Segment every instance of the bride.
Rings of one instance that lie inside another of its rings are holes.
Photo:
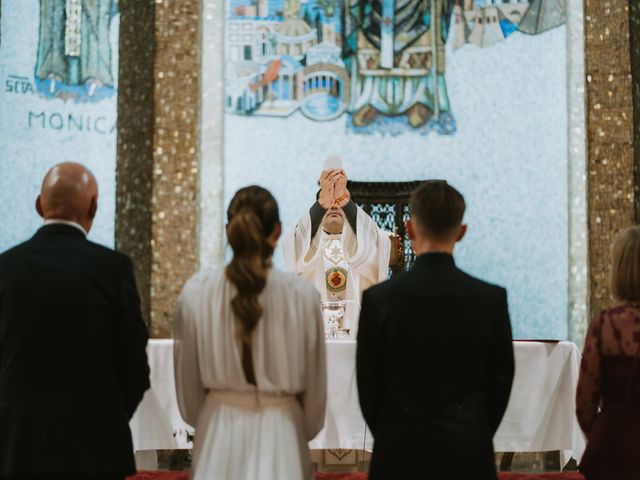
[[[277,202],[268,191],[257,185],[238,190],[227,209],[227,237],[234,254],[226,268],[200,272],[186,283],[178,300],[175,321],[175,372],[178,401],[183,418],[196,428],[193,456],[193,478],[223,480],[309,480],[314,478],[307,443],[323,428],[326,397],[326,363],[320,299],[313,285],[271,267],[271,257],[281,232]]]

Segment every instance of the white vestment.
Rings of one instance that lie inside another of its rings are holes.
[[[237,339],[237,323],[230,304],[238,291],[226,278],[222,268],[196,274],[186,284],[178,300],[175,321],[175,371],[177,399],[184,421],[196,427],[191,478],[195,480],[314,480],[308,443],[323,428],[326,405],[326,363],[324,334],[318,295],[313,287],[290,273],[271,269],[266,285],[258,299],[264,311],[252,335],[253,366],[257,386],[247,382],[242,364],[241,347]]]
[[[346,290],[344,294],[347,305],[343,326],[350,329],[350,335],[353,339],[357,334],[361,297],[364,290],[388,278],[391,242],[389,233],[379,228],[370,216],[358,207],[356,221],[356,235],[346,219],[341,237],[345,259],[340,265],[346,264],[347,275]],[[295,227],[285,238],[283,244],[283,256],[287,269],[311,281],[320,293],[323,301],[333,299],[327,289],[327,269],[325,247],[332,238],[323,231],[321,226],[313,237],[310,215],[308,213],[300,219]]]

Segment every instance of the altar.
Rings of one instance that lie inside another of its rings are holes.
[[[580,459],[585,448],[585,440],[580,430],[575,414],[575,392],[579,373],[580,352],[575,344],[567,342],[514,341],[514,347],[516,368],[514,382],[508,407],[494,440],[495,451],[519,452],[560,451],[563,466],[570,458]],[[151,385],[131,422],[135,451],[192,448],[193,429],[182,420],[177,404],[173,371],[173,339],[149,340],[148,351],[151,373]],[[372,450],[373,439],[365,424],[359,408],[355,372],[356,341],[342,341],[327,341],[328,383],[328,395],[325,428],[309,443],[310,449],[345,449]]]

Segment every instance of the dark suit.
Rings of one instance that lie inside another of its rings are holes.
[[[122,477],[135,472],[132,439],[128,423],[149,384],[149,369],[145,350],[148,336],[140,311],[140,304],[130,259],[126,256],[86,240],[83,233],[72,226],[55,224],[42,227],[32,239],[0,255],[0,476],[55,477],[67,478]]]
[[[492,438],[500,423],[508,401],[514,372],[512,340],[505,290],[473,278],[456,268],[453,257],[447,254],[437,253],[419,256],[413,269],[364,292],[358,333],[357,376],[361,409],[375,440],[370,472],[370,480],[413,478],[438,480],[445,479],[486,480],[496,478]]]

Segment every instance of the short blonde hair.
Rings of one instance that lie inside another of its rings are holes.
[[[614,298],[619,301],[625,301],[640,302],[640,226],[635,226],[624,229],[615,236],[612,247],[611,289]]]

